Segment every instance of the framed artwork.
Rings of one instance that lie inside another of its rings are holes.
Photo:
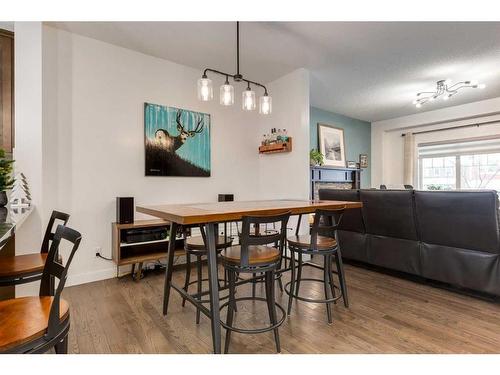
[[[211,170],[210,129],[210,118],[209,114],[149,103],[145,103],[144,108],[145,152],[145,176],[173,176],[196,177],[209,177]]]
[[[360,168],[368,168],[368,155],[366,154],[360,154],[359,159]]]
[[[318,136],[319,150],[324,156],[324,165],[329,166],[342,167],[346,166],[345,150],[344,131],[343,129],[319,123],[318,124]]]

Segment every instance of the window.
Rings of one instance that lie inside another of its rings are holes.
[[[441,142],[418,144],[418,184],[419,188],[425,190],[488,189],[500,191],[500,136],[495,137],[483,137],[446,143]]]

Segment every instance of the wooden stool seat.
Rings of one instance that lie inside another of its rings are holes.
[[[297,248],[310,249],[311,245],[311,235],[297,235],[293,236],[287,238],[289,244]],[[333,238],[321,236],[317,235],[317,250],[329,250],[336,247],[338,242]]]
[[[0,277],[21,277],[25,275],[33,274],[38,273],[42,273],[47,257],[48,253],[33,253],[35,254],[30,254],[14,256],[0,256]]]
[[[42,337],[47,332],[49,315],[53,297],[45,296],[43,297],[26,297],[6,300],[0,302],[0,327],[3,327],[0,331],[0,352],[19,346]],[[69,316],[69,305],[64,299],[60,299],[60,317],[61,322]]]
[[[186,244],[186,249],[189,250],[202,251],[206,250],[206,248],[202,236],[198,236],[194,237],[187,237],[185,242]],[[224,236],[218,236],[217,240],[217,244],[216,249],[221,249],[232,246],[232,239],[228,237],[225,243],[225,239]]]
[[[273,247],[263,246],[249,246],[249,250],[248,255],[250,265],[255,265],[270,264],[276,262],[280,259],[280,253],[279,249]],[[240,264],[241,254],[241,246],[237,245],[228,248],[223,251],[221,255],[222,259],[228,263]]]

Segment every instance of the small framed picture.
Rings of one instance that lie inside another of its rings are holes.
[[[359,160],[360,168],[368,168],[368,155],[366,154],[360,154],[359,156]]]
[[[356,164],[358,164],[354,161],[347,161],[347,167],[350,168],[356,168]]]

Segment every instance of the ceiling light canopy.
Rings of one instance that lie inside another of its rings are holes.
[[[466,88],[476,88],[483,89],[486,87],[485,84],[481,84],[474,80],[464,81],[452,84],[451,79],[443,80],[437,81],[436,86],[436,90],[429,92],[420,92],[416,94],[417,98],[412,102],[417,108],[421,108],[425,104],[428,102],[431,102],[439,98],[445,101],[449,100],[453,96],[457,94],[459,90]]]
[[[205,69],[202,76],[198,81],[197,87],[198,89],[198,99],[202,101],[208,101],[213,99],[213,89],[212,82],[208,77],[207,72],[225,76],[225,82],[220,88],[220,104],[226,106],[234,105],[234,88],[229,82],[229,76],[233,79],[234,82],[247,82],[247,89],[242,94],[242,109],[244,110],[251,111],[256,109],[256,96],[254,91],[252,90],[251,85],[260,87],[264,90],[264,94],[260,99],[259,113],[266,115],[270,114],[272,110],[272,100],[268,93],[267,88],[262,84],[243,78],[242,74],[240,74],[239,65],[239,22],[236,22],[236,39],[237,43],[236,50],[236,74],[231,74],[208,68]]]

